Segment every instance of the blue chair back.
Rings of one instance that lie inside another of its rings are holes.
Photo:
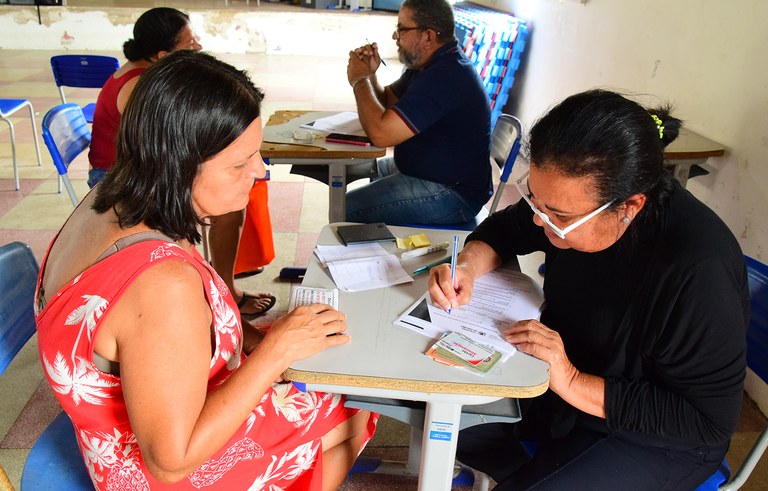
[[[748,351],[747,356],[747,364],[764,382],[768,384],[768,266],[752,258],[745,256],[749,283],[751,317],[747,338]]]
[[[65,86],[69,87],[92,88],[100,89],[106,81],[119,67],[119,60],[113,56],[93,55],[58,55],[51,57],[50,61],[55,82],[58,87]]]
[[[0,375],[36,331],[34,308],[34,298],[39,268],[36,260],[29,246],[20,242],[13,242],[0,247]],[[62,411],[45,430],[32,448],[25,464],[21,480],[21,488],[26,491],[49,490],[74,491],[92,490],[93,486],[78,449],[73,427],[67,415]]]
[[[745,256],[748,278],[750,301],[750,322],[747,334],[747,365],[763,382],[768,383],[768,266],[750,257]],[[697,488],[697,491],[722,491],[737,490],[744,484],[768,446],[768,427],[766,427],[756,441],[748,455],[732,479],[729,479],[731,474],[727,461],[723,460],[721,466],[710,478]]]
[[[522,122],[517,118],[507,114],[501,114],[494,125],[491,140],[491,158],[500,169],[500,182],[494,193],[492,204],[490,208],[490,213],[495,212],[501,197],[502,192],[509,178],[520,150],[522,137]]]
[[[110,76],[119,68],[119,60],[115,57],[99,55],[57,55],[50,58],[53,75],[63,104],[67,102],[63,87],[69,87],[101,89]],[[92,123],[96,105],[94,102],[82,106],[86,121]]]
[[[55,106],[44,116],[42,124],[42,131],[44,142],[48,148],[59,175],[65,175],[71,162],[91,144],[91,132],[81,109],[77,104],[70,103]]]
[[[20,242],[13,242],[0,247],[0,376],[12,360],[35,332],[34,303],[34,296],[38,273],[38,264],[29,246]]]

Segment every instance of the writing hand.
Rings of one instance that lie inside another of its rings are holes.
[[[564,345],[559,334],[536,320],[525,320],[516,323],[502,332],[504,339],[515,346],[519,351],[529,354],[550,364],[550,380],[549,387],[556,393],[562,395],[579,373],[571,363],[565,351]]]
[[[465,263],[457,263],[456,270],[454,274],[454,283],[451,282],[451,270],[450,265],[444,264],[431,268],[430,272],[429,287],[429,292],[433,303],[446,311],[453,308],[470,303],[474,282],[474,276],[469,266]]]

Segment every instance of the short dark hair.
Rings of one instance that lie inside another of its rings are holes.
[[[673,176],[664,168],[663,149],[678,136],[682,121],[671,116],[669,105],[649,110],[618,93],[605,90],[589,90],[567,98],[553,108],[533,126],[529,134],[528,153],[532,167],[551,169],[567,177],[592,177],[595,181],[597,197],[601,203],[613,202],[616,207],[634,194],[643,193],[648,197],[646,207],[653,213],[673,188]]]
[[[418,26],[433,29],[437,34],[438,41],[444,43],[455,39],[455,24],[453,10],[450,4],[445,0],[405,0],[401,6],[409,8],[413,11],[413,17],[414,21]]]
[[[128,61],[148,60],[160,51],[171,52],[177,43],[181,32],[189,23],[188,15],[176,9],[167,7],[157,7],[144,12],[137,20],[133,28],[133,37],[123,44],[123,52]]]
[[[201,165],[229,146],[260,114],[260,108],[264,95],[252,82],[246,73],[206,53],[189,50],[181,50],[170,54],[152,65],[140,78],[124,110],[117,140],[117,157],[113,167],[97,188],[93,208],[98,213],[115,210],[121,227],[125,228],[144,223],[176,240],[185,239],[197,244],[201,238],[197,228],[202,222],[195,212],[192,202],[192,187]]]

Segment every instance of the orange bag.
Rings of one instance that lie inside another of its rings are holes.
[[[275,257],[274,243],[268,204],[268,193],[267,180],[260,180],[255,183],[251,190],[248,204],[246,208],[246,214],[241,236],[234,272],[237,274],[254,270],[261,266],[269,264]]]

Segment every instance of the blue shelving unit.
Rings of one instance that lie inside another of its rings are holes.
[[[498,11],[467,2],[454,3],[454,13],[456,24],[456,35],[459,41],[459,45],[473,64],[483,83],[490,100],[491,110],[491,126],[496,121],[506,103],[515,78],[515,74],[520,64],[520,59],[525,47],[528,31],[526,22],[508,13]]]

